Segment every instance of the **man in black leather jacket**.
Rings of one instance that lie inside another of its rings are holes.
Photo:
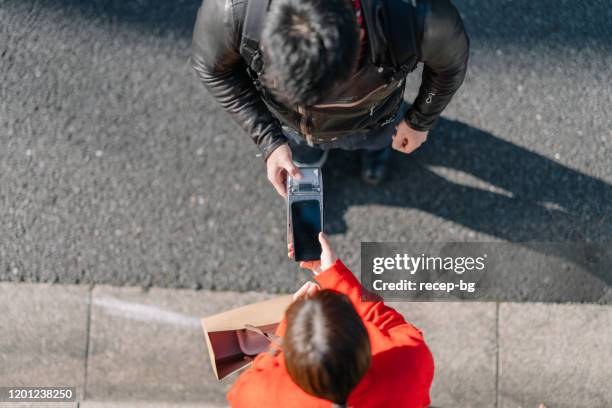
[[[192,61],[193,67],[208,90],[254,141],[266,162],[268,178],[280,195],[286,196],[285,181],[287,173],[299,178],[300,172],[293,159],[298,148],[315,149],[343,148],[348,149],[371,149],[363,158],[362,175],[366,181],[377,183],[385,177],[389,146],[408,155],[426,141],[428,132],[462,83],[466,72],[469,49],[469,41],[459,14],[449,0],[412,0],[419,12],[418,18],[405,24],[414,25],[406,39],[415,43],[414,67],[418,61],[424,64],[422,80],[418,96],[409,108],[403,103],[404,77],[390,76],[385,65],[390,50],[383,33],[390,29],[379,11],[381,1],[387,1],[387,7],[409,0],[272,0],[266,18],[261,44],[264,66],[259,83],[255,82],[240,48],[247,0],[204,0],[199,11],[194,32]]]

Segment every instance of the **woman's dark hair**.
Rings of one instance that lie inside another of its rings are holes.
[[[348,79],[354,71],[357,63],[359,50],[359,29],[351,0],[272,0],[269,13],[264,24],[261,42],[265,68],[262,80],[265,85],[272,90],[277,98],[286,102],[299,105],[313,105],[322,100],[335,84]]]
[[[345,295],[329,290],[323,290],[311,298],[294,302],[288,309],[286,313],[287,328],[283,342],[285,365],[292,380],[307,393],[340,405],[346,404],[350,393],[363,377],[369,368],[371,361],[370,341],[365,326],[350,301]]]

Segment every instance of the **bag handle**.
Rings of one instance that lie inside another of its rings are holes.
[[[246,330],[251,331],[260,335],[264,337],[273,344],[279,348],[282,348],[282,339],[281,337],[271,333],[265,332],[259,328],[250,324],[245,324],[244,326]]]
[[[263,72],[263,63],[259,49],[259,45],[265,17],[268,11],[270,0],[248,0],[246,7],[243,29],[240,47],[240,53],[245,59],[249,68],[258,76]]]

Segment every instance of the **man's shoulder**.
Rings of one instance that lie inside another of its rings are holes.
[[[458,11],[451,0],[418,0],[423,3],[422,9],[424,14],[425,24],[425,29],[429,31],[444,31],[444,29],[453,29],[457,24],[461,23],[461,18]]]
[[[246,7],[249,1],[250,0],[224,0],[227,1],[227,8],[231,8],[234,19],[235,22],[242,24],[244,20],[246,12]],[[251,0],[254,1],[261,1],[259,0]]]
[[[229,48],[237,51],[239,46],[239,28],[237,18],[243,14],[242,10],[245,0],[204,0],[199,8],[193,34],[193,41],[194,51],[201,55],[206,56],[208,60],[215,60],[216,56],[222,54]]]
[[[450,0],[422,0],[428,3],[427,10],[424,16],[424,22],[423,33],[421,43],[421,55],[426,60],[433,59],[441,55],[460,56],[467,52],[468,46],[467,35],[465,31],[462,19],[457,9]]]
[[[247,1],[248,0],[204,0],[201,5],[199,11],[201,13],[205,13],[207,19],[216,19],[219,23],[230,24],[242,23],[244,17]]]

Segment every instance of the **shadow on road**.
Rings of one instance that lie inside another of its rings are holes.
[[[441,119],[426,145],[411,157],[393,155],[394,173],[389,183],[379,187],[365,187],[357,177],[346,176],[358,172],[358,165],[349,152],[338,152],[331,157],[325,172],[328,232],[337,234],[347,230],[343,215],[352,206],[374,204],[417,209],[502,240],[517,242],[612,242],[612,185],[559,164],[547,158],[460,122]],[[588,7],[566,0],[560,1],[555,13],[551,13],[548,2],[534,2],[530,0],[481,2],[477,0],[455,0],[464,18],[474,48],[516,47],[512,52],[520,52],[531,47],[550,53],[559,48],[576,47],[581,50],[587,45],[605,53],[610,53],[609,6],[607,1],[590,2]],[[124,25],[145,35],[167,36],[186,47],[191,34],[200,0],[4,0],[2,6],[28,15],[22,24],[32,24],[33,29],[44,26],[43,22],[62,25],[74,18],[115,30],[117,25]],[[610,276],[599,276],[610,284]],[[557,254],[567,260],[571,255]]]
[[[371,187],[361,182],[358,176],[358,162],[351,152],[334,151],[324,168],[326,197],[326,215],[328,234],[344,233],[347,229],[343,216],[350,207],[371,204],[418,209],[499,239],[514,242],[612,242],[612,186],[600,180],[571,169],[540,155],[498,138],[491,134],[460,122],[441,118],[426,144],[410,157],[394,152],[391,179],[381,186]],[[410,231],[411,236],[405,238],[418,241],[418,231]],[[610,284],[612,280],[608,273],[600,277]]]
[[[505,1],[455,0],[454,3],[460,11],[473,43],[495,48],[515,45],[522,48],[537,47],[542,50],[562,49],[568,47],[583,49],[586,44],[607,52],[612,51],[610,47],[609,3],[605,1],[593,1],[586,7],[578,2],[564,0],[555,3],[555,12],[551,14],[549,2],[534,2],[530,0]],[[4,0],[6,4],[17,4],[23,7],[37,9],[41,6],[55,10],[69,10],[75,13],[77,17],[85,18],[102,23],[113,23],[128,24],[132,28],[155,35],[166,35],[171,34],[177,37],[190,37],[198,8],[204,0]]]

